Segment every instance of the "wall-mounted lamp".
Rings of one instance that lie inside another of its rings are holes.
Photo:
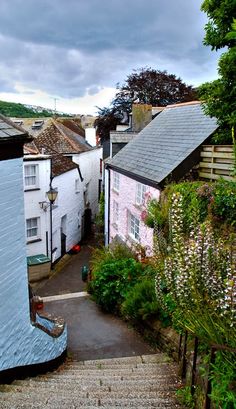
[[[41,202],[39,202],[40,208],[42,208],[45,212],[50,205],[50,244],[51,262],[51,267],[52,265],[52,252],[53,248],[52,237],[52,206],[56,199],[58,195],[58,191],[50,186],[49,192],[48,190],[46,193],[47,197],[49,201],[50,202],[45,201]],[[47,254],[48,252],[48,247],[47,249]]]
[[[45,201],[39,202],[39,205],[42,210],[46,211],[48,207],[54,203],[58,195],[58,191],[55,189],[51,187],[50,187],[49,191],[46,192],[46,194],[48,198],[49,202]]]

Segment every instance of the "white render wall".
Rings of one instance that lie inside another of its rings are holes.
[[[89,204],[90,209],[91,207],[92,213],[92,220],[98,212],[98,204],[99,198],[98,200],[99,188],[99,180],[102,176],[100,172],[100,159],[102,159],[102,148],[100,147],[87,152],[82,153],[73,155],[73,161],[78,164],[79,164],[81,173],[83,178],[83,187],[84,191],[87,190],[87,197]]]
[[[52,210],[53,240],[53,249],[58,248],[53,254],[53,261],[54,261],[61,256],[61,236],[62,218],[64,217],[63,229],[66,236],[66,251],[69,251],[73,245],[77,244],[81,239],[81,230],[83,210],[83,185],[80,179],[79,173],[77,169],[73,169],[73,170],[66,172],[61,175],[54,178],[52,182],[53,187],[58,189],[58,197]],[[79,189],[76,189],[76,180],[78,180]],[[49,208],[47,212],[49,215]]]
[[[24,200],[23,189],[23,160],[21,158],[4,161],[0,161],[0,270],[0,297],[1,301],[0,316],[0,370],[3,370],[19,366],[45,362],[60,356],[66,347],[67,337],[66,329],[59,338],[53,338],[39,329],[31,325],[29,307],[28,283],[26,258]]]
[[[49,208],[46,212],[39,207],[39,202],[48,201],[46,194],[50,187],[50,166],[51,158],[45,155],[45,159],[37,160],[35,155],[31,160],[24,160],[24,165],[38,165],[39,173],[38,171],[39,181],[39,190],[26,190],[25,188],[24,194],[25,216],[26,219],[37,217],[41,220],[39,221],[40,237],[40,241],[30,242],[27,245],[27,256],[30,256],[38,254],[46,254],[47,249],[46,242],[46,231],[48,231],[48,237],[50,237],[50,227]]]

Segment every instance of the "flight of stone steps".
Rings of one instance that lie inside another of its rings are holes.
[[[119,408],[133,408],[137,409],[152,408],[166,409],[181,408],[176,399],[176,389],[182,385],[177,376],[177,367],[164,353],[158,354],[87,361],[80,361],[68,360],[55,371],[32,378],[14,381],[11,385],[0,385],[0,409],[60,409],[95,408],[99,407],[108,409]]]

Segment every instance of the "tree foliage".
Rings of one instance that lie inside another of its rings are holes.
[[[135,70],[127,77],[123,85],[117,84],[117,92],[112,102],[110,107],[99,109],[98,117],[94,124],[97,126],[97,132],[102,140],[109,139],[109,131],[115,129],[117,124],[121,121],[127,120],[132,107],[132,103],[136,102],[141,103],[150,104],[154,106],[165,106],[171,104],[190,101],[196,98],[196,93],[192,86],[187,85],[179,78],[173,74],[169,74],[165,71],[156,70],[149,67]]]
[[[202,10],[207,13],[209,20],[205,28],[206,32],[204,42],[204,44],[212,46],[212,50],[217,50],[227,46],[228,50],[219,58],[218,69],[219,77],[217,80],[203,84],[199,89],[199,94],[200,98],[204,103],[203,105],[206,113],[212,117],[216,117],[221,128],[221,131],[218,135],[218,142],[228,143],[232,143],[231,134],[231,130],[235,128],[236,118],[236,24],[232,17],[236,16],[236,4],[235,0],[205,0],[202,5]]]
[[[222,48],[226,46],[229,47],[233,46],[233,42],[231,38],[228,37],[228,33],[231,31],[231,27],[233,20],[236,16],[236,4],[235,0],[204,0],[201,7],[203,11],[207,14],[209,20],[205,27],[205,33],[204,44],[211,46],[213,50],[217,50]]]

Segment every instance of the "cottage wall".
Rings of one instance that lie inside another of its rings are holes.
[[[15,159],[0,161],[0,223],[1,229],[0,252],[0,297],[1,301],[0,316],[0,370],[31,364],[46,362],[59,356],[66,349],[66,340],[67,336],[66,329],[59,338],[53,338],[31,324],[30,320],[28,286],[26,258],[24,201],[23,192],[23,161],[21,157],[20,159]]]
[[[129,177],[119,174],[119,191],[117,192],[114,188],[114,171],[110,170],[110,212],[109,214],[110,218],[109,222],[110,228],[110,242],[117,235],[130,246],[139,244],[146,249],[146,255],[152,255],[153,239],[153,229],[146,226],[142,219],[142,217],[147,206],[147,202],[151,198],[159,199],[160,191],[147,185],[146,186],[145,204],[141,205],[136,205],[136,198],[137,182]],[[139,239],[135,240],[129,233],[129,223],[130,213],[139,220]],[[118,203],[118,219],[116,212],[114,202]]]
[[[99,180],[101,179],[100,166],[100,159],[102,159],[102,148],[97,148],[90,151],[78,154],[73,156],[73,161],[78,164],[79,164],[81,173],[83,178],[83,183],[84,197],[85,207],[87,206],[91,209],[92,213],[92,220],[98,212],[99,190]]]
[[[69,251],[73,245],[77,244],[81,239],[82,218],[84,209],[83,200],[83,184],[81,181],[79,173],[77,169],[72,170],[64,173],[54,178],[52,183],[53,187],[58,189],[58,196],[52,211],[53,249],[57,249],[53,253],[53,261],[54,261],[61,256],[61,230],[66,236],[66,251]]]
[[[38,218],[39,222],[39,234],[40,238],[37,240],[33,240],[27,239],[27,256],[30,256],[38,254],[45,254],[46,256],[47,251],[46,236],[46,232],[48,232],[48,238],[50,234],[50,224],[49,209],[45,212],[38,203],[48,201],[46,193],[49,189],[50,185],[50,158],[46,158],[43,160],[38,160],[35,158],[31,160],[25,160],[24,165],[32,165],[36,164],[38,167],[38,189],[31,190],[27,190],[25,185],[24,197],[25,213],[25,219]]]

